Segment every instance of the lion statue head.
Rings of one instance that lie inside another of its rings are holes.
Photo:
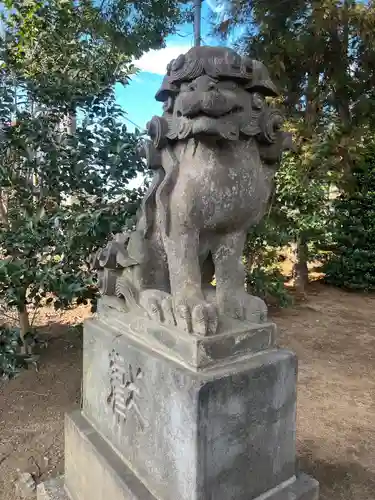
[[[148,124],[147,128],[156,148],[161,149],[168,143],[188,139],[193,137],[202,140],[208,137],[233,141],[253,137],[257,139],[262,150],[266,150],[267,146],[273,146],[273,154],[265,154],[269,164],[273,157],[275,164],[288,144],[289,136],[281,131],[283,118],[279,111],[268,104],[267,97],[276,97],[278,92],[265,67],[261,62],[239,55],[231,49],[222,47],[194,47],[185,54],[180,56],[169,64],[161,87],[156,94],[156,100],[163,102],[163,117],[154,117]]]

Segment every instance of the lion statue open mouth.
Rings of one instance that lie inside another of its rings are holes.
[[[245,270],[241,259],[248,229],[259,222],[265,213],[273,185],[273,178],[284,150],[291,147],[291,136],[282,131],[283,118],[279,111],[268,104],[267,97],[278,95],[264,65],[258,61],[241,57],[231,49],[220,47],[195,47],[171,62],[156,99],[163,102],[163,115],[148,122],[148,132],[152,140],[145,144],[145,155],[148,165],[154,172],[153,182],[143,201],[135,232],[120,234],[95,257],[95,266],[102,269],[102,288],[104,293],[124,298],[124,308],[146,312],[151,318],[199,335],[215,334],[224,320],[244,320],[259,323],[266,321],[267,309],[262,300],[247,293],[244,288]],[[215,275],[216,287],[210,285]]]

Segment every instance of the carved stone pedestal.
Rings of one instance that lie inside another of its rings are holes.
[[[99,317],[86,322],[84,330],[84,360],[83,411],[66,417],[65,488],[59,482],[39,486],[38,499],[70,497],[74,500],[292,500],[317,500],[319,483],[305,475],[297,475],[295,467],[296,359],[293,353],[274,348],[274,325],[267,324],[254,328],[240,324],[227,333],[210,338],[200,338],[160,325],[139,316],[107,314],[103,310]]]

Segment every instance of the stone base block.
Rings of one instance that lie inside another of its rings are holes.
[[[174,358],[170,352],[159,352],[137,340],[128,326],[123,324],[121,329],[100,319],[86,321],[84,332],[83,389],[83,415],[124,460],[152,494],[161,500],[250,500],[290,480],[295,476],[295,426],[297,361],[294,354],[288,351],[273,349],[251,355],[247,352],[203,370],[193,369]]]
[[[37,500],[71,500],[67,492],[64,487],[64,478],[62,477],[60,478],[52,479],[48,480],[43,483],[39,484],[37,488]]]
[[[157,500],[139,480],[119,456],[79,412],[75,412],[66,416],[65,425],[65,486],[70,495],[72,500]]]
[[[65,485],[72,500],[157,500],[135,475],[108,443],[103,439],[87,420],[78,411],[66,417],[66,464]],[[255,498],[249,496],[248,500],[318,500],[318,482],[304,474],[296,478],[295,477]],[[38,491],[38,500],[68,500],[68,497],[60,496],[40,496]],[[47,485],[44,489],[50,491],[54,490]],[[60,484],[60,493],[65,492]]]

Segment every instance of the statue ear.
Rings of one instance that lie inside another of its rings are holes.
[[[168,121],[163,117],[153,116],[151,120],[147,123],[146,128],[148,134],[152,140],[155,147],[159,149],[165,145],[167,138],[169,127]]]
[[[256,60],[252,60],[252,81],[245,87],[252,92],[258,92],[266,96],[270,96],[275,97],[279,95],[279,93],[275,85],[272,81],[269,74],[268,70],[262,62]]]
[[[248,75],[252,74],[253,70],[253,59],[249,58],[251,57],[244,56],[241,60],[241,69],[244,74],[248,74]]]
[[[179,90],[177,86],[171,83],[170,83],[168,74],[166,75],[163,80],[160,88],[157,92],[155,96],[155,99],[159,102],[163,102],[167,101],[170,96],[174,96],[178,94]]]
[[[169,96],[167,100],[164,102],[163,107],[163,111],[168,113],[172,113],[173,112],[174,102],[174,98],[173,96]]]

